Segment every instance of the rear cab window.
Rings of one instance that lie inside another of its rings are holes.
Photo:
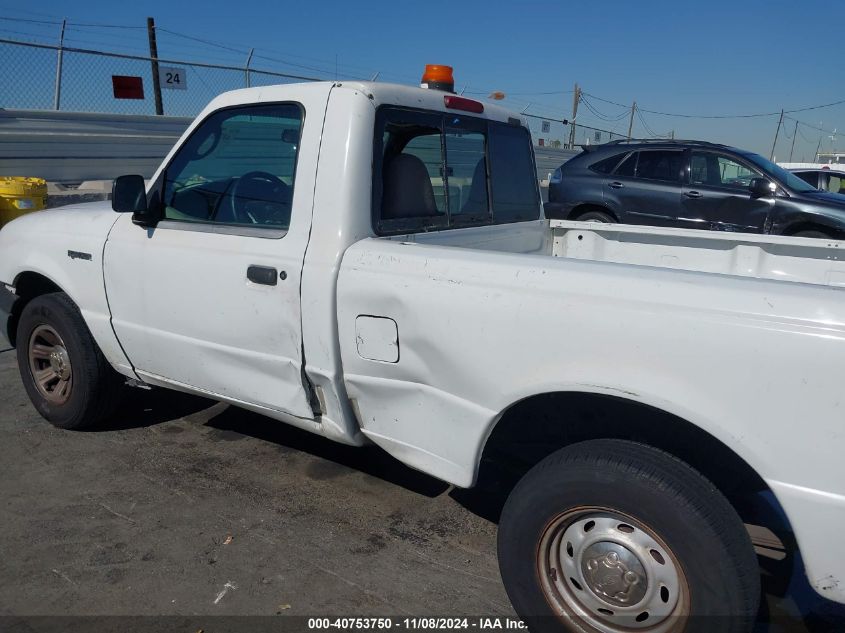
[[[540,218],[541,205],[537,186],[530,134],[523,127],[460,114],[425,111],[383,105],[377,112],[374,146],[373,193],[373,221],[377,234],[386,235],[535,220]]]

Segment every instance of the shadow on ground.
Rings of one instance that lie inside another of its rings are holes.
[[[362,472],[413,492],[431,498],[441,495],[449,489],[449,485],[403,464],[376,446],[357,447],[344,445],[267,417],[200,397],[164,389],[127,389],[126,399],[111,419],[91,432],[105,432],[147,427],[182,418],[193,424],[198,424],[217,431],[208,438],[220,441],[234,441],[242,437],[251,437],[294,451],[302,452],[325,461]]]
[[[395,485],[430,498],[441,495],[449,489],[449,485],[403,464],[376,446],[357,447],[344,445],[257,414],[230,406],[208,420],[205,425],[223,432],[245,435],[307,454],[349,468],[357,470]]]
[[[468,511],[493,523],[497,523],[512,482],[505,478],[483,480],[474,489],[458,489],[406,466],[375,446],[358,447],[346,446],[254,413],[198,397],[161,389],[148,391],[130,390],[125,401],[113,422],[100,428],[99,432],[131,429],[154,425],[182,418],[187,422],[215,430],[208,441],[235,441],[244,437],[251,437],[293,451],[302,452],[325,462],[356,470],[412,492],[432,498],[448,492],[450,498]],[[754,629],[755,633],[785,633],[795,631],[815,633],[845,632],[845,606],[823,599],[809,585],[791,533],[783,530],[779,535],[787,548],[787,557],[779,561],[761,558],[761,579],[763,592],[760,615]],[[770,500],[762,496],[752,504],[760,513],[760,524],[771,524],[771,516],[762,517],[772,510]],[[743,511],[745,521],[751,521]]]
[[[125,388],[122,402],[115,414],[109,419],[89,431],[92,432],[106,432],[146,427],[199,413],[215,405],[215,401],[200,397],[166,389],[139,389]]]

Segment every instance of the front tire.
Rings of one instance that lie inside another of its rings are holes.
[[[615,223],[616,221],[610,214],[600,211],[588,211],[580,215],[576,218],[578,221],[602,223]]]
[[[650,633],[679,632],[737,633],[750,630],[758,608],[760,590],[758,565],[752,544],[740,518],[722,494],[694,469],[664,452],[632,441],[595,440],[572,445],[557,451],[532,468],[511,492],[501,515],[498,539],[500,570],[508,594],[518,614],[534,632],[575,631],[586,633],[628,633],[646,628]]]
[[[77,307],[65,293],[53,293],[36,297],[25,306],[19,320],[17,332],[17,359],[22,381],[29,397],[38,412],[56,427],[67,429],[83,429],[94,425],[113,412],[119,401],[123,380],[111,367],[100,351]]]

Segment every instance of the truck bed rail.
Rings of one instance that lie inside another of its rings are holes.
[[[551,220],[550,225],[553,235],[553,256],[666,268],[840,287],[845,287],[845,241],[666,228]]]

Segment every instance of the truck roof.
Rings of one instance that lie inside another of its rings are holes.
[[[438,90],[389,83],[356,81],[328,81],[272,85],[241,89],[225,92],[213,99],[205,109],[202,115],[222,107],[252,103],[295,100],[297,94],[304,90],[325,90],[325,86],[332,86],[337,89],[360,91],[370,99],[376,107],[383,105],[394,105],[448,112],[459,112],[460,110],[446,108],[444,98],[449,95],[460,96]],[[490,102],[470,99],[483,105],[483,113],[470,113],[474,116],[505,122],[515,118],[522,122],[522,117],[517,113]]]

